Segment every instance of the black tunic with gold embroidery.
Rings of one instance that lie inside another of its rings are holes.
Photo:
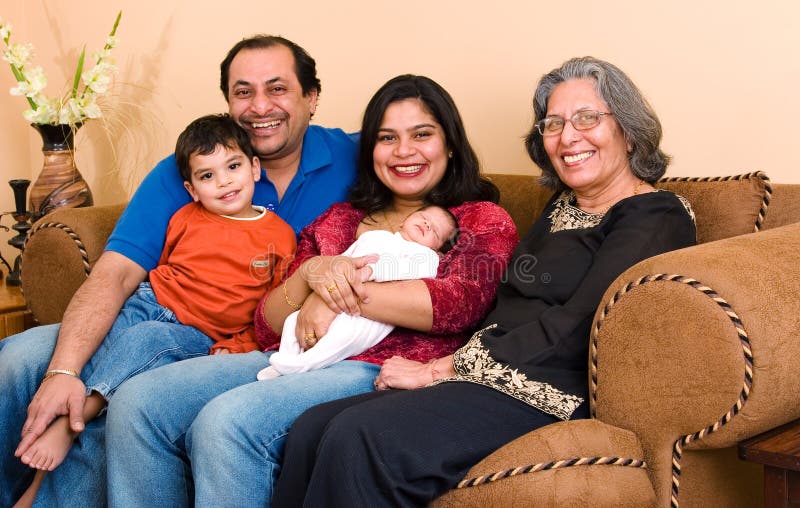
[[[519,244],[498,292],[496,305],[485,321],[486,328],[475,334],[466,345],[456,352],[454,362],[457,375],[444,381],[468,381],[493,388],[565,421],[588,395],[588,350],[590,329],[594,314],[606,289],[619,274],[641,260],[668,251],[693,245],[697,242],[692,210],[684,199],[669,192],[661,191],[637,195],[621,200],[604,214],[591,214],[576,208],[573,192],[565,192],[553,198],[539,219]]]

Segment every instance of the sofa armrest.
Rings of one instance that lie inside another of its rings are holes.
[[[506,506],[511,507],[520,506],[554,507],[571,506],[647,507],[654,506],[655,496],[643,459],[643,450],[635,433],[608,425],[596,420],[576,420],[561,422],[532,431],[494,452],[472,468],[457,489],[451,490],[431,504],[431,508]]]
[[[590,358],[590,393],[597,419],[557,423],[532,432],[500,448],[469,471],[466,480],[492,475],[498,479],[445,493],[432,506],[620,506],[627,502],[608,497],[621,493],[630,495],[631,505],[650,505],[669,506],[673,494],[687,506],[753,506],[758,504],[759,477],[742,471],[729,456],[721,467],[718,458],[741,440],[800,417],[800,319],[796,318],[800,302],[800,222],[762,232],[734,237],[648,258],[623,273],[609,288],[595,317]],[[618,467],[570,461],[601,456],[645,460],[646,468]],[[547,467],[558,461],[568,461],[567,467]],[[600,478],[605,486],[592,488]],[[524,474],[508,473],[522,467]]]
[[[800,319],[796,318],[800,302],[800,222],[762,232],[733,237],[648,258],[625,272],[610,286],[596,315],[590,354],[590,394],[598,420],[633,432],[640,437],[660,505],[667,505],[674,485],[681,481],[681,456],[693,451],[729,448],[742,440],[800,417],[800,340]],[[737,494],[737,479],[731,478],[729,491]],[[721,505],[731,505],[727,501],[719,499]]]
[[[86,279],[94,264],[102,253],[106,242],[124,208],[124,204],[78,208],[58,209],[37,221],[30,230],[22,255],[21,274],[23,292],[28,306],[40,324],[48,324],[60,322],[68,303],[77,289]]]

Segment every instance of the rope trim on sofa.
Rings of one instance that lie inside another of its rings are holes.
[[[91,271],[88,253],[85,246],[77,233],[64,223],[45,222],[40,224],[30,231],[23,246],[23,250],[35,233],[43,229],[50,228],[62,229],[75,243],[81,257],[84,268],[85,274],[88,277]]]
[[[655,281],[671,281],[686,284],[703,293],[719,305],[731,321],[738,335],[742,348],[745,367],[743,385],[737,400],[731,409],[716,422],[694,433],[680,437],[673,446],[672,473],[671,506],[675,508],[679,507],[678,496],[680,482],[681,464],[683,447],[716,431],[730,421],[741,409],[748,397],[752,386],[753,370],[753,357],[749,339],[740,318],[728,303],[713,290],[694,279],[679,275],[654,274],[644,276],[635,281],[629,283],[614,295],[603,309],[592,332],[590,347],[591,369],[590,384],[590,407],[592,419],[596,416],[597,391],[597,338],[603,321],[616,302],[627,292],[636,286]]]
[[[645,469],[648,465],[642,460],[629,458],[611,457],[593,457],[576,458],[529,465],[522,467],[512,468],[490,474],[463,480],[457,485],[457,489],[472,487],[497,481],[506,478],[528,473],[576,466],[595,465],[609,465],[639,468]]]
[[[766,212],[771,200],[772,190],[770,179],[763,171],[756,171],[754,172],[738,175],[718,177],[669,177],[661,178],[657,183],[682,182],[706,182],[729,181],[738,181],[749,180],[753,178],[760,178],[763,182],[765,187],[764,194],[762,201],[754,227],[754,232],[760,231],[766,216]]]

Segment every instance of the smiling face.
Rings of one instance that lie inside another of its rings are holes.
[[[453,237],[456,232],[456,225],[450,214],[440,207],[431,206],[410,214],[403,222],[400,227],[400,234],[406,240],[414,242],[438,251],[446,241]]]
[[[561,134],[544,137],[543,144],[553,166],[561,181],[580,195],[597,195],[621,178],[631,178],[631,172],[627,155],[628,147],[624,134],[619,125],[612,115],[604,115],[597,126],[579,132],[568,120]],[[547,103],[547,116],[556,115],[569,120],[576,112],[583,110],[610,111],[608,106],[595,90],[595,82],[591,79],[576,79],[563,82],[555,87]]]
[[[395,196],[395,204],[421,205],[425,197],[442,179],[447,169],[448,155],[444,130],[418,99],[405,99],[390,104],[385,110],[377,136],[377,141],[373,150],[373,164],[376,175],[384,185],[390,189]]]
[[[247,131],[255,151],[263,162],[295,157],[299,159],[302,148],[302,140],[316,107],[317,91],[313,89],[305,96],[296,74],[294,57],[290,49],[281,44],[266,48],[241,50],[231,61],[228,86],[229,114]]]
[[[260,166],[258,157],[249,158],[239,149],[231,149],[218,144],[213,153],[206,155],[195,153],[190,156],[189,163],[191,174],[191,181],[183,184],[195,202],[200,202],[206,209],[215,214],[243,218],[256,216],[257,212],[252,207],[252,200],[255,182],[260,178]]]

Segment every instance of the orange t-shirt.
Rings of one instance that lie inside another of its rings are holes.
[[[233,219],[210,213],[198,203],[190,203],[177,211],[170,220],[164,248],[158,266],[149,273],[150,281],[158,303],[172,310],[182,324],[194,326],[218,342],[210,349],[224,348],[237,353],[258,350],[253,327],[253,318],[257,304],[264,293],[282,281],[296,248],[296,237],[291,227],[274,213],[266,211],[258,218],[250,220]]]

